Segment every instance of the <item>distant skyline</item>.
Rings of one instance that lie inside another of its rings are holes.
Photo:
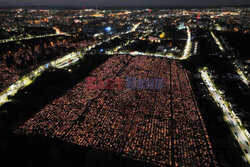
[[[99,7],[116,6],[123,6],[121,7],[130,6],[224,6],[239,5],[243,5],[250,4],[250,0],[98,0],[98,5]],[[96,0],[0,0],[0,6],[65,6],[80,7],[84,5],[88,7],[92,7],[96,5]]]

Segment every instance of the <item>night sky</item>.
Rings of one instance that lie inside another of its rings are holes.
[[[151,5],[158,6],[218,6],[235,5],[250,4],[250,0],[98,0],[99,4],[99,6],[153,6]],[[95,0],[0,0],[0,6],[20,6],[37,5],[41,5],[62,6],[81,6],[84,4],[87,6],[94,6],[95,4]]]

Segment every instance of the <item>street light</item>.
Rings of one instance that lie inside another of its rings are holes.
[[[107,33],[107,34],[111,34],[112,29],[109,25],[109,27],[106,27],[105,30]],[[110,39],[111,41],[111,37],[110,35]],[[107,39],[106,38],[106,40],[107,40]]]
[[[107,32],[111,32],[112,28],[110,27],[106,27],[105,30]]]

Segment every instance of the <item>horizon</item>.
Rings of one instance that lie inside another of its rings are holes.
[[[122,9],[134,8],[143,9],[151,8],[154,9],[173,9],[190,8],[188,9],[195,8],[217,8],[236,7],[250,7],[250,2],[249,4],[233,5],[217,5],[219,6],[213,5],[163,5],[165,6],[159,5],[143,5],[125,6],[98,6],[99,9],[104,9],[108,8],[117,9],[115,8]],[[63,8],[82,9],[82,6],[78,6],[72,5],[73,6],[65,5],[15,5],[7,5],[1,6],[1,4],[0,3],[0,8]],[[95,8],[97,7],[93,5],[85,5],[86,9],[90,9]]]
[[[170,0],[164,1],[166,0],[159,0],[155,1],[149,0],[100,0],[93,1],[87,0],[74,0],[70,1],[66,0],[42,0],[44,1],[38,0],[2,0],[2,2],[0,2],[0,7],[28,7],[32,6],[37,7],[43,6],[54,7],[77,7],[81,8],[82,6],[86,6],[87,8],[91,8],[96,6],[96,2],[99,8],[116,7],[164,7],[164,8],[168,7],[172,8],[173,7],[212,7],[210,6],[217,7],[238,6],[246,6],[250,5],[250,2],[246,2],[245,0],[236,0],[238,1],[230,0],[199,0],[201,1],[193,0],[176,0],[174,1]]]

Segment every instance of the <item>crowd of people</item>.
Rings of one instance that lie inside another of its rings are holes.
[[[111,90],[91,89],[87,89],[86,81],[80,82],[65,94],[44,107],[41,111],[19,128],[16,132],[31,135],[37,134],[59,139],[86,147],[92,147],[96,149],[109,150],[121,155],[137,160],[141,160],[155,166],[217,166],[217,164],[207,132],[199,110],[193,97],[192,89],[186,71],[177,61],[160,58],[141,56],[132,57],[132,56],[119,55],[110,58],[91,73],[90,76],[106,79],[119,77],[120,78],[132,77],[143,78],[162,78],[164,81],[164,88],[160,90],[148,89],[139,90],[137,89],[115,89]]]
[[[87,40],[76,42],[72,42],[63,40],[51,42],[46,42],[42,40],[40,42],[39,40],[33,43],[36,43],[28,46],[30,47],[24,47],[18,48],[14,47],[13,49],[9,48],[10,50],[4,53],[0,58],[0,81],[1,79],[0,88],[0,92],[4,91],[8,86],[17,81],[25,74],[41,65],[45,64],[57,58],[64,56],[66,53],[80,49],[93,44],[97,43],[97,41],[85,41]]]

